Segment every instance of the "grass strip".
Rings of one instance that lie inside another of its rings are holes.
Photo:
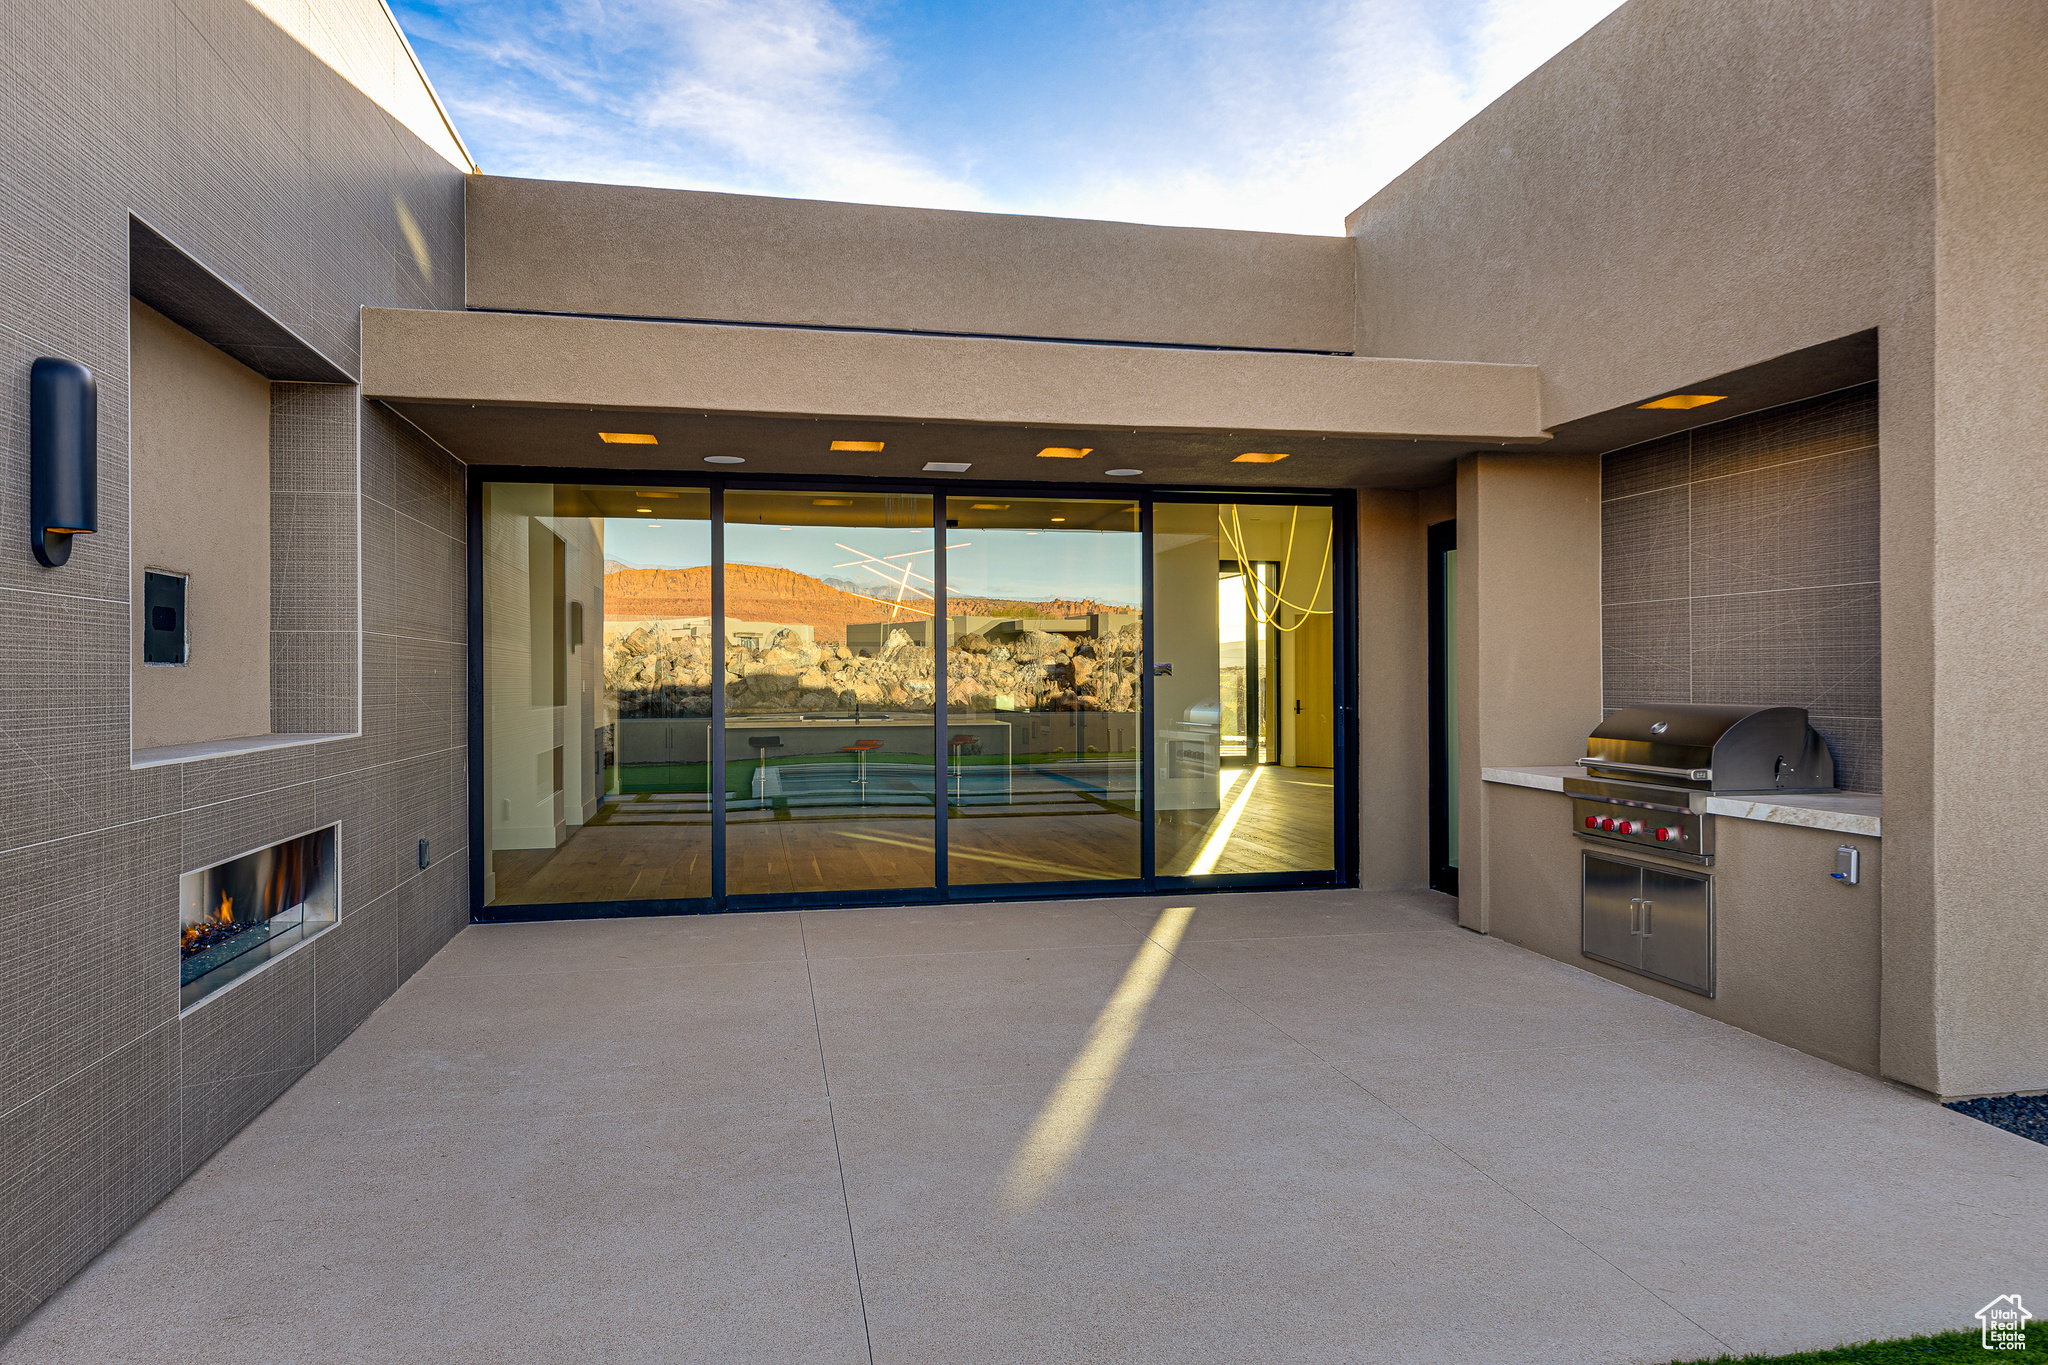
[[[1974,1362],[1978,1365],[1990,1365],[1994,1362],[2048,1362],[2048,1325],[2029,1323],[2025,1350],[1985,1350],[1978,1329],[1850,1345],[1821,1351],[1779,1355],[1718,1356],[1674,1365],[1947,1365],[1951,1362]]]

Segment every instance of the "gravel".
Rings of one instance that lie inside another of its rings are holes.
[[[2048,1094],[1988,1097],[1951,1103],[1946,1107],[2040,1143],[2048,1144]]]

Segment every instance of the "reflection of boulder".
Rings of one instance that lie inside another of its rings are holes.
[[[1097,637],[1028,629],[994,638],[979,632],[963,632],[947,653],[948,705],[979,711],[1132,711],[1140,694],[1141,630],[1127,624]],[[780,629],[756,648],[734,644],[726,650],[726,682],[732,701],[751,710],[884,708],[929,709],[934,702],[934,654],[904,629],[890,626],[877,652],[828,642],[811,643]],[[709,639],[642,626],[605,642],[604,682],[622,717],[708,714],[714,660]]]

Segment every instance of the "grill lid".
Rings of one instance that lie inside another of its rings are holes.
[[[1667,704],[1621,709],[1602,723],[1587,739],[1587,758],[1578,761],[1592,776],[1667,784],[1715,792],[1810,791],[1834,788],[1833,758],[1802,708]]]

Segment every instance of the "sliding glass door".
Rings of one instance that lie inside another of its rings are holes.
[[[482,753],[483,902],[499,906],[573,903],[709,901],[713,894],[713,825],[710,796],[713,659],[710,495],[707,489],[489,482],[480,489]]]
[[[934,545],[931,498],[917,495],[733,489],[724,494],[724,600],[726,650],[723,717],[726,894],[732,896],[830,894],[935,886]]]
[[[1333,668],[1336,536],[1331,506],[1318,504],[1161,502],[1152,509],[1157,777],[1153,824],[1157,876],[1199,878],[1334,871],[1337,867],[1336,676]]]
[[[475,836],[483,917],[531,918],[1255,884],[1326,884],[1339,878],[1344,632],[1337,629],[1342,564],[1334,500],[1201,502],[1183,496],[960,492],[930,485],[888,489],[601,481],[538,482],[480,477],[475,486]]]
[[[1136,879],[1143,877],[1140,742],[1144,564],[1136,500],[958,496],[948,500],[947,599],[949,886]]]

